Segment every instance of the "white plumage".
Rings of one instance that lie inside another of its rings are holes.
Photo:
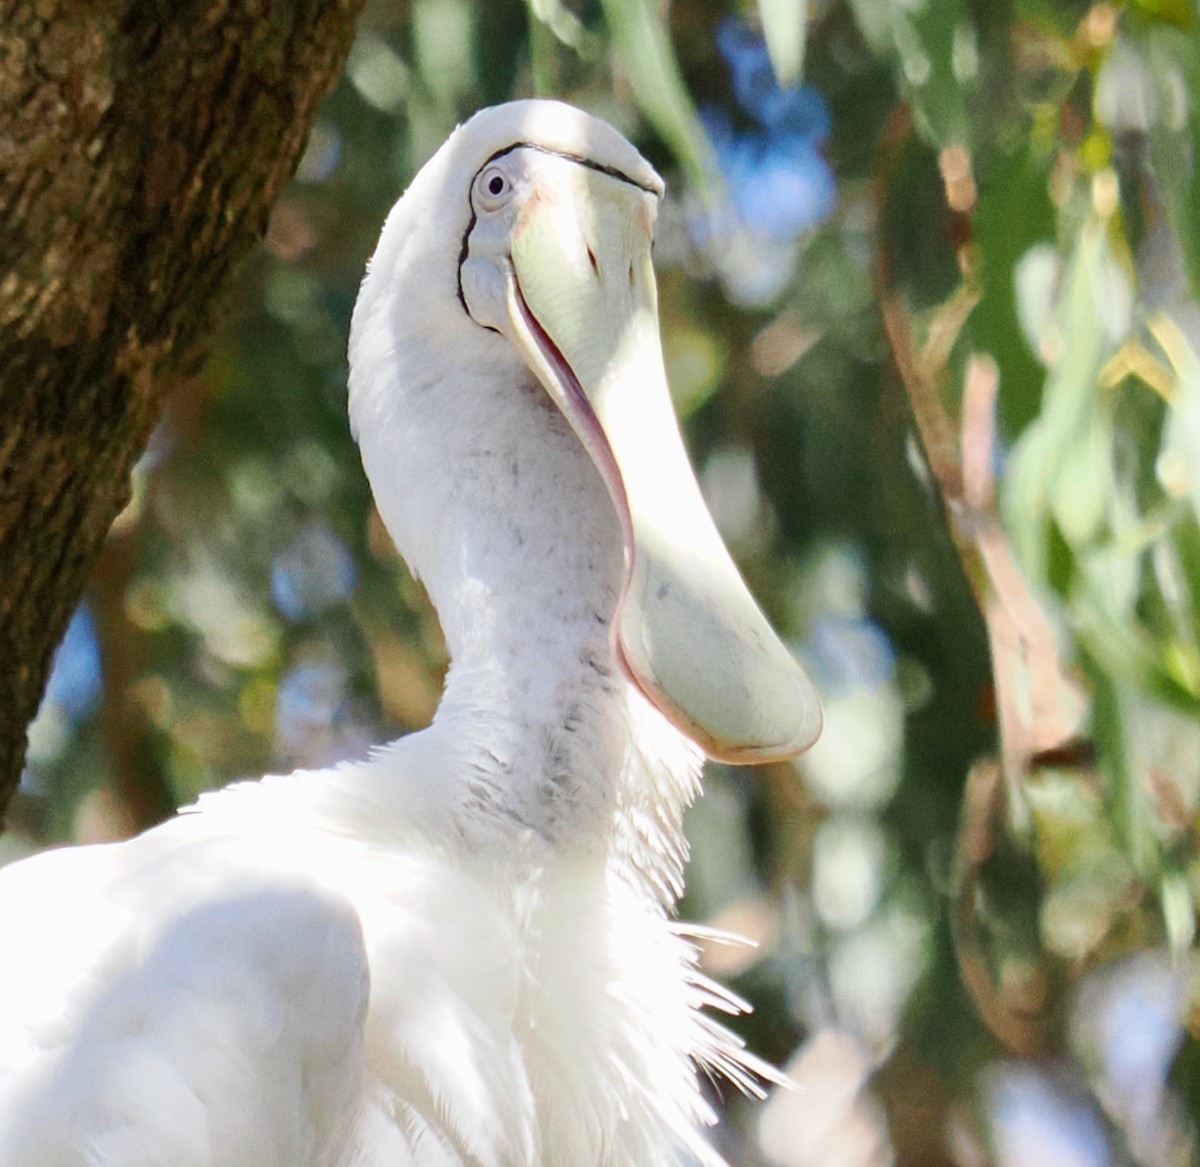
[[[721,1162],[700,1133],[713,1118],[696,1084],[697,1066],[749,1083],[763,1068],[701,1010],[735,1003],[698,973],[686,934],[670,922],[686,856],[680,816],[697,791],[703,750],[739,759],[789,755],[809,743],[820,725],[815,700],[737,584],[703,510],[667,412],[647,255],[660,180],[629,144],[606,125],[558,103],[523,102],[484,112],[454,133],[391,213],[357,302],[351,340],[351,419],[385,524],[437,607],[453,662],[433,725],[355,763],[232,786],[133,841],[43,854],[0,871],[0,1165],[15,1167],[626,1167]]]

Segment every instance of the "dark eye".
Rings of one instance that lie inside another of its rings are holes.
[[[513,192],[513,183],[508,174],[497,163],[486,167],[479,175],[476,181],[476,189],[478,202],[483,210],[496,210],[506,202]]]

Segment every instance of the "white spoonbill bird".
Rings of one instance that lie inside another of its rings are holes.
[[[672,922],[686,851],[680,816],[697,791],[702,755],[748,763],[798,754],[819,733],[820,709],[809,683],[750,598],[705,509],[670,407],[659,340],[650,241],[663,183],[636,150],[607,124],[557,102],[525,101],[483,111],[454,132],[391,211],[358,297],[350,339],[350,418],[384,523],[440,613],[452,662],[433,724],[352,763],[231,786],[132,841],[45,853],[0,871],[0,1163],[5,1167],[635,1167],[722,1162],[702,1133],[714,1119],[697,1083],[699,1069],[751,1086],[765,1068],[703,1010],[737,1004],[698,971],[686,928]]]

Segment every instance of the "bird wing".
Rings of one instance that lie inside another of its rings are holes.
[[[367,963],[358,915],[349,901],[294,872],[251,866],[214,838],[188,839],[186,818],[126,843],[50,853],[0,871],[0,927],[5,950],[0,975],[0,1162],[7,1167],[282,1167],[327,1163],[354,1120],[362,1092],[363,1024],[368,998]]]
[[[337,825],[318,825],[332,775],[322,772],[241,784],[202,798],[200,807],[130,841],[45,853],[0,870],[0,1167],[456,1167],[536,1161],[535,1109],[518,1033],[521,948],[503,882],[466,870],[415,838],[371,840]]]

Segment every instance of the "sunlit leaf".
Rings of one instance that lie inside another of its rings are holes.
[[[1082,594],[1073,600],[1071,615],[1074,632],[1100,672],[1118,678],[1152,695],[1166,704],[1192,717],[1200,717],[1200,694],[1183,683],[1173,671],[1165,666],[1161,653],[1143,629],[1127,619],[1116,619],[1113,612],[1101,602],[1094,591]]]
[[[1156,477],[1169,499],[1176,500],[1169,541],[1165,541],[1155,561],[1159,589],[1176,641],[1167,658],[1167,667],[1194,691],[1200,693],[1200,359],[1182,330],[1168,314],[1160,313],[1150,321],[1150,329],[1165,353],[1173,376],[1167,414],[1162,430],[1162,444],[1154,464]]]
[[[807,18],[808,0],[757,0],[765,40],[775,74],[781,88],[797,84],[802,76],[807,33]]]
[[[559,0],[527,0],[531,13],[550,30],[561,43],[582,54],[590,54],[596,50],[596,39],[576,15]]]
[[[1169,943],[1175,953],[1185,952],[1195,940],[1197,904],[1191,885],[1184,872],[1170,872],[1163,875],[1160,887],[1162,910]]]
[[[713,149],[685,85],[667,29],[657,4],[650,0],[600,0],[614,42],[642,111],[682,164],[692,182],[701,190],[708,190],[715,180],[716,167]]]
[[[1093,217],[1080,230],[1062,285],[1046,338],[1051,367],[1046,379],[1041,415],[1024,433],[1010,460],[1004,496],[1008,525],[1027,564],[1038,578],[1046,578],[1046,525],[1052,521],[1077,553],[1099,536],[1102,524],[1113,508],[1112,423],[1096,378],[1127,322],[1129,293],[1127,281],[1109,254],[1103,222]]]
[[[1165,352],[1174,378],[1160,452],[1156,468],[1160,481],[1169,496],[1187,498],[1196,517],[1200,521],[1200,359],[1185,334],[1170,315],[1161,312],[1150,322],[1151,331]]]
[[[465,91],[471,80],[470,58],[475,16],[466,0],[418,0],[413,6],[413,38],[417,61],[423,81],[438,98],[448,103]]]

